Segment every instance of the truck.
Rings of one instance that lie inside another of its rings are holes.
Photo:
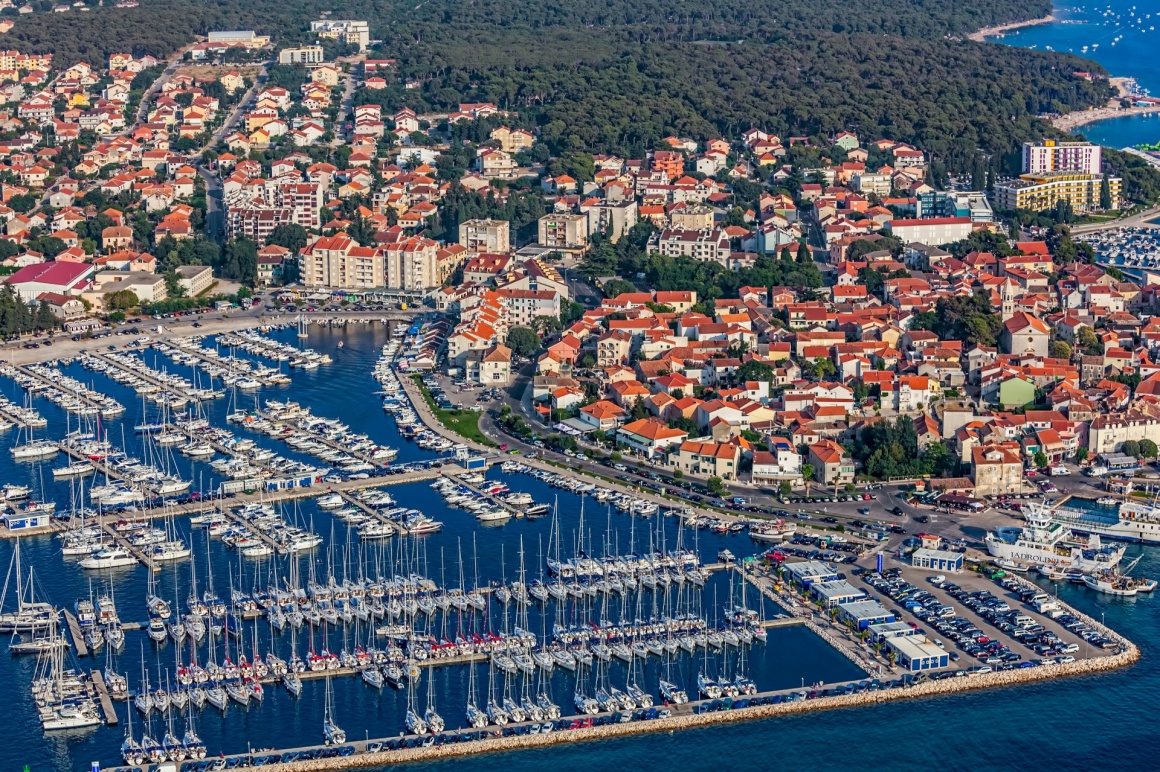
[[[1050,476],[1065,476],[1070,474],[1070,470],[1065,467],[1061,465],[1057,465],[1049,468]]]
[[[1087,470],[1086,474],[1091,477],[1105,477],[1108,473],[1108,468],[1105,466],[1092,466]]]

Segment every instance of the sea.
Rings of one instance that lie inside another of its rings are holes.
[[[853,766],[897,770],[1021,769],[1032,763],[1068,771],[1095,767],[1156,769],[1160,741],[1151,723],[1160,682],[1160,617],[1153,598],[1116,599],[1070,585],[1044,584],[1051,592],[1134,639],[1144,652],[1138,665],[1107,674],[855,709],[828,711],[686,731],[418,764],[416,769],[521,772],[545,768],[719,770],[734,763],[812,770],[848,769]],[[283,514],[324,536],[323,545],[297,560],[298,577],[369,576],[401,569],[421,572],[448,588],[517,579],[522,559],[528,581],[540,577],[545,555],[558,548],[565,557],[579,550],[596,555],[680,546],[696,549],[707,563],[726,547],[740,558],[760,548],[746,536],[679,529],[672,517],[633,518],[517,473],[505,474],[496,467],[488,475],[555,507],[559,515],[509,521],[499,527],[481,527],[470,514],[447,507],[426,481],[387,488],[402,505],[421,509],[446,524],[441,533],[366,546],[309,499]],[[390,334],[382,324],[341,329],[313,327],[303,342],[290,329],[270,333],[280,340],[331,354],[335,362],[313,371],[291,370],[293,384],[206,405],[209,420],[287,456],[298,457],[282,443],[224,422],[229,411],[265,399],[294,400],[399,449],[401,461],[433,457],[400,437],[390,416],[382,410],[371,370]],[[128,705],[119,702],[120,726],[44,735],[27,689],[37,665],[33,659],[0,654],[0,692],[7,695],[6,726],[0,733],[0,768],[81,772],[94,763],[117,765]],[[320,743],[325,682],[307,681],[298,701],[278,686],[268,686],[264,702],[244,708],[232,704],[224,715],[210,707],[195,714],[195,727],[212,754]],[[37,596],[70,609],[77,598],[113,591],[122,620],[144,621],[148,577],[141,566],[90,574],[59,553],[59,539],[44,535],[21,540],[21,563],[33,569]],[[770,629],[768,642],[747,650],[745,668],[763,690],[860,678],[862,672],[805,628]],[[351,739],[399,735],[408,699],[407,691],[372,690],[355,677],[331,678],[335,717]],[[214,591],[227,599],[231,585],[246,589],[289,574],[288,558],[247,560],[179,519],[177,526],[193,544],[199,590],[213,577]],[[768,618],[781,611],[742,589],[732,572],[718,572],[698,593],[651,595],[592,611],[609,619],[648,617],[656,606],[690,608],[714,621],[726,607],[744,602]],[[279,653],[350,649],[373,640],[368,629],[273,634],[262,621],[247,624],[243,642],[229,641],[230,654]],[[206,662],[209,648],[153,644],[143,631],[133,631],[110,664],[137,686],[145,675],[155,687],[180,660]],[[147,452],[132,425],[158,415],[130,390],[73,362],[61,369],[128,406],[125,416],[103,427],[138,456]],[[461,725],[473,678],[467,665],[426,669],[415,698],[422,712],[429,688],[450,729]],[[0,480],[30,485],[67,507],[71,485],[54,482],[50,470],[64,459],[18,464],[0,451]],[[536,633],[554,622],[533,612],[524,622],[492,606],[486,615],[436,620],[431,631],[437,635],[505,630],[519,623]],[[685,657],[667,674],[650,661],[638,679],[655,694],[658,677],[677,681],[693,693],[696,671],[736,672],[737,659]],[[182,605],[191,582],[191,562],[167,565],[157,578],[157,593]],[[209,465],[179,457],[169,459],[182,475],[207,488],[215,484]],[[50,423],[41,436],[60,437],[67,426],[64,412],[38,396],[33,402]],[[1160,549],[1132,546],[1128,558],[1143,553],[1138,575],[1160,576]],[[557,671],[548,685],[557,704],[570,706],[574,676]],[[154,351],[146,351],[145,363],[193,378],[194,372]],[[486,666],[475,666],[476,703],[485,703],[491,684]],[[13,381],[0,378],[0,392],[19,402],[25,395]],[[79,663],[70,652],[70,667],[104,667],[105,652]],[[9,565],[15,543],[0,541],[0,571]],[[621,687],[627,675],[619,662],[604,676]],[[158,738],[166,729],[155,716],[152,731]],[[576,609],[565,610],[565,621],[575,621]],[[214,654],[220,662],[225,653],[220,641]],[[16,442],[14,430],[0,444]]]
[[[1013,30],[989,40],[1013,46],[1070,53],[1097,61],[1113,76],[1135,78],[1141,88],[1148,89],[1153,97],[1160,95],[1160,59],[1156,55],[1160,42],[1160,5],[1153,3],[1116,0],[1109,2],[1054,6],[1053,14],[1057,19],[1051,23]],[[1119,148],[1160,142],[1160,115],[1154,114],[1108,119],[1077,128],[1075,132],[1098,144]]]

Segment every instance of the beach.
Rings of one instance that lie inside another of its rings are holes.
[[[1002,34],[1009,31],[1026,27],[1036,26],[1053,22],[1057,19],[1052,13],[1047,16],[1040,18],[981,28],[975,32],[968,35],[967,39],[977,42],[985,42],[986,38]]]

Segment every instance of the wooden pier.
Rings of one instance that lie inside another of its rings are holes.
[[[105,718],[106,726],[116,726],[119,722],[115,709],[102,673],[99,669],[94,669],[90,671],[90,679]]]
[[[64,610],[63,613],[72,638],[75,652],[77,657],[88,657],[89,651],[80,627],[79,622],[75,615],[70,610]]]

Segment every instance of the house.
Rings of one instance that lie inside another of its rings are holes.
[[[832,440],[824,439],[809,446],[809,464],[814,468],[814,479],[826,485],[835,485],[853,482],[855,470],[854,462],[846,454],[844,448]]]
[[[618,429],[616,437],[618,445],[629,449],[650,459],[655,458],[659,453],[674,445],[678,445],[686,440],[688,436],[687,432],[669,427],[655,418],[644,418],[628,423]]]
[[[1017,443],[993,443],[972,448],[972,464],[971,477],[975,485],[975,493],[976,497],[995,496],[1022,492],[1023,466],[1017,447]]]
[[[771,437],[772,449],[768,451],[755,451],[753,455],[751,475],[751,481],[756,485],[776,484],[784,479],[801,476],[801,457],[794,446],[788,439],[781,437]]]
[[[617,404],[607,400],[600,400],[594,403],[581,407],[579,413],[579,420],[593,429],[611,432],[622,424],[628,413]]]
[[[670,452],[668,458],[669,465],[685,473],[728,480],[736,479],[740,456],[740,445],[736,443],[701,442],[694,440],[686,440],[680,444],[675,452]]]

